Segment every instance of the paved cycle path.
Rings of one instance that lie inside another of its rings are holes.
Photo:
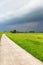
[[[12,41],[4,34],[3,34],[1,39],[0,50],[0,65],[43,65],[43,63],[34,57],[30,54],[28,53],[23,49],[16,44]]]

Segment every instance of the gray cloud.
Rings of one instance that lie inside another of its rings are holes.
[[[9,31],[13,29],[15,29],[19,31],[28,31],[32,30],[37,31],[43,31],[43,9],[41,8],[36,10],[35,10],[28,14],[28,13],[20,17],[7,20],[6,21],[8,22],[4,23],[1,23],[0,26],[1,26],[0,29],[2,31]]]
[[[19,24],[13,25],[15,24],[11,25],[3,26],[0,28],[1,31],[9,31],[15,29],[18,31],[32,31],[30,30],[35,31],[43,31],[43,22],[37,22],[39,21],[35,22],[30,22]]]
[[[6,21],[4,24],[9,25],[14,25],[12,24],[16,25],[14,24],[20,24],[29,22],[33,22],[37,21],[35,22],[40,21],[38,22],[43,21],[43,8],[38,8],[40,9],[35,10],[30,13],[26,13],[26,14],[16,18],[14,18],[7,20]]]
[[[25,7],[22,8],[18,10],[17,11],[14,16],[13,15],[10,19],[6,19],[2,21],[4,22],[0,23],[0,31],[8,31],[14,29],[16,29],[20,31],[27,31],[32,30],[39,31],[43,31],[43,5],[39,3],[41,2],[42,4],[43,1],[42,0],[38,0],[39,4],[36,5],[36,4],[35,5],[33,8],[34,3],[36,3],[37,3],[37,0],[30,0],[33,2],[30,2],[30,4]],[[31,6],[29,5],[31,4]],[[28,7],[27,8],[27,6],[28,6]],[[30,6],[30,9],[29,7]],[[23,10],[23,8],[24,8],[24,9]],[[28,8],[29,8],[29,9],[28,10]],[[9,16],[10,16],[10,15],[9,14]]]

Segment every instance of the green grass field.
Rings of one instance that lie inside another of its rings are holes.
[[[0,40],[2,35],[3,33],[4,32],[0,32]]]
[[[39,33],[17,33],[19,34],[15,33],[17,34],[7,33],[6,35],[12,40],[15,42],[17,43],[15,44],[17,44],[27,51],[28,52],[43,62],[43,34]]]

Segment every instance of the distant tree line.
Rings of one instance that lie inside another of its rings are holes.
[[[9,31],[12,33],[16,33],[16,30],[11,30],[13,31]]]
[[[14,30],[9,31],[12,33],[35,33],[35,31],[30,31],[26,32],[28,31],[23,32],[22,30],[22,32]]]

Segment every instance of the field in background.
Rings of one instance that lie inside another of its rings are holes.
[[[37,58],[43,62],[43,34],[39,33],[33,33],[35,34],[29,33],[17,33],[19,34],[15,33],[17,34],[7,33],[6,34],[9,38],[15,42],[17,43],[15,44],[17,44],[27,51],[28,52],[30,53]]]
[[[1,37],[3,33],[4,32],[0,32],[0,39]]]

